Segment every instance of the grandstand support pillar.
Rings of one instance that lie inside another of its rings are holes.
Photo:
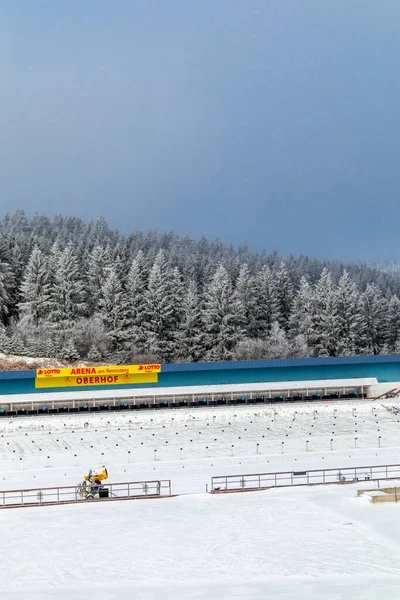
[[[253,398],[252,391],[250,391],[250,398],[252,401]]]
[[[233,396],[234,396],[233,392],[231,392],[231,399],[233,402]]]
[[[34,410],[34,404],[32,400],[31,405],[31,410]]]
[[[361,386],[361,392],[363,398],[364,392],[364,388],[365,387]]]
[[[75,400],[73,397],[72,403],[72,407],[75,408]]]
[[[309,390],[307,389],[306,389],[306,394],[307,398],[309,394]]]
[[[211,396],[212,401],[214,401],[214,393],[212,393]]]
[[[157,397],[153,396],[153,404],[157,403],[156,402],[156,398]]]
[[[327,388],[324,388],[324,394],[326,397],[327,393]]]
[[[55,403],[53,399],[52,404],[52,409],[56,408],[55,407]]]
[[[96,407],[97,406],[95,397],[93,400],[93,406]]]
[[[269,399],[273,398],[272,397],[272,393],[270,389],[269,394]]]
[[[116,404],[116,400],[117,399],[113,398],[113,406],[117,405]]]

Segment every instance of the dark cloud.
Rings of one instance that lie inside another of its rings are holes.
[[[204,0],[200,3],[175,0],[147,2],[136,0],[69,2],[10,0],[0,8],[0,63],[2,78],[0,101],[0,161],[1,205],[4,211],[19,207],[51,213],[60,212],[88,217],[104,214],[111,224],[127,230],[135,227],[172,229],[195,236],[206,235],[237,243],[247,240],[254,249],[277,249],[281,252],[345,258],[400,257],[398,248],[399,130],[399,79],[398,71],[400,6],[397,1],[342,0],[332,3],[311,0],[307,2],[247,0]]]

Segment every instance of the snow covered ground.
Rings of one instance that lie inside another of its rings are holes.
[[[96,590],[94,597],[101,600],[156,599],[267,599],[349,598],[369,600],[392,598],[400,591],[400,523],[397,505],[372,505],[364,498],[356,498],[356,487],[352,485],[280,490],[218,496],[205,494],[187,495],[169,499],[105,504],[6,510],[0,512],[0,525],[4,550],[0,593],[2,598],[58,599],[87,598],[92,590]]]
[[[1,489],[9,489],[33,486],[75,485],[89,468],[105,463],[110,473],[110,482],[149,479],[172,479],[173,493],[197,493],[205,491],[212,475],[328,468],[376,464],[400,463],[399,446],[400,418],[389,413],[379,404],[363,401],[351,403],[321,403],[266,406],[227,407],[134,412],[26,417],[0,420]]]
[[[168,499],[0,510],[0,527],[3,551],[0,597],[21,599],[86,598],[94,588],[96,599],[244,598],[249,599],[355,598],[359,599],[390,598],[400,591],[400,523],[397,504],[372,505],[366,497],[357,498],[354,485],[269,490],[262,492],[212,496],[204,493],[212,475],[392,463],[399,462],[400,419],[380,406],[363,401],[351,403],[325,403],[302,405],[188,409],[133,413],[16,418],[0,421],[1,489],[77,483],[89,468],[106,462],[111,482],[159,478],[171,478],[173,492],[185,495]]]

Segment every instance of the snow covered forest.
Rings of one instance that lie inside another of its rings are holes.
[[[282,259],[275,253],[252,253],[245,244],[236,249],[219,241],[193,240],[173,232],[166,233],[135,231],[128,235],[110,229],[104,219],[87,222],[79,218],[36,214],[30,220],[19,210],[0,219],[0,352],[31,356],[122,363],[149,360],[176,362],[392,353],[400,351],[400,271],[394,267],[319,261],[302,256]]]

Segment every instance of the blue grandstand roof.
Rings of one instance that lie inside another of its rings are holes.
[[[400,353],[393,355],[361,356],[352,356],[317,358],[279,359],[258,360],[213,362],[185,363],[168,364],[162,365],[162,372],[167,373],[173,372],[217,370],[251,369],[260,368],[282,368],[305,367],[328,366],[367,364],[400,363]]]
[[[0,379],[6,380],[19,379],[30,379],[35,377],[36,371],[34,370],[13,370],[11,371],[0,371]]]
[[[350,356],[319,358],[279,359],[236,361],[185,363],[162,364],[162,373],[197,372],[225,370],[266,369],[306,367],[318,367],[356,365],[373,365],[393,363],[398,363],[400,367],[400,354],[393,355],[361,356]],[[22,371],[6,371],[0,372],[0,380],[25,379],[31,379],[35,377],[36,370],[24,370]]]

